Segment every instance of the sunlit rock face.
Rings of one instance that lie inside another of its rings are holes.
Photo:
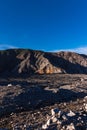
[[[55,67],[51,65],[49,65],[45,66],[43,69],[39,69],[37,72],[37,73],[41,74],[45,74],[43,73],[47,74],[60,73],[65,73],[65,71],[63,69]]]

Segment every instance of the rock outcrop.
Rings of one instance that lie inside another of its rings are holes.
[[[9,74],[32,74],[36,73],[41,74],[47,74],[60,73],[79,74],[77,73],[83,74],[87,74],[87,56],[71,52],[61,52],[55,53],[39,51],[22,49],[8,49],[10,50],[0,51],[0,74],[4,74],[2,73]]]
[[[84,117],[82,111],[79,112],[75,114],[74,112],[70,111],[70,113],[66,112],[68,113],[63,112],[56,108],[54,109],[52,109],[51,112],[51,116],[48,117],[47,121],[43,126],[42,124],[42,129],[45,130],[79,130],[83,129],[86,130],[87,126],[86,128],[86,124],[85,126],[83,125],[87,122],[84,122]],[[85,115],[86,117],[86,112]]]

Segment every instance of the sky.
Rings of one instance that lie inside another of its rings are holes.
[[[27,48],[39,50],[50,51],[54,51],[65,50],[74,51],[79,53],[83,53],[87,54],[87,0],[0,0],[0,49],[17,48]]]

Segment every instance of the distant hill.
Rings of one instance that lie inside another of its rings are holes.
[[[24,74],[36,74],[34,73],[43,74],[61,73],[78,74],[87,74],[87,56],[85,55],[79,54],[72,52],[61,52],[55,53],[39,51],[27,49],[10,49],[8,50],[0,51],[0,74],[15,74],[19,75]]]

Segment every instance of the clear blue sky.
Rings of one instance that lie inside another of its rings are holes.
[[[87,0],[0,0],[0,45],[3,46],[14,46],[24,48],[38,49],[48,51],[53,50],[70,49],[87,46]]]

